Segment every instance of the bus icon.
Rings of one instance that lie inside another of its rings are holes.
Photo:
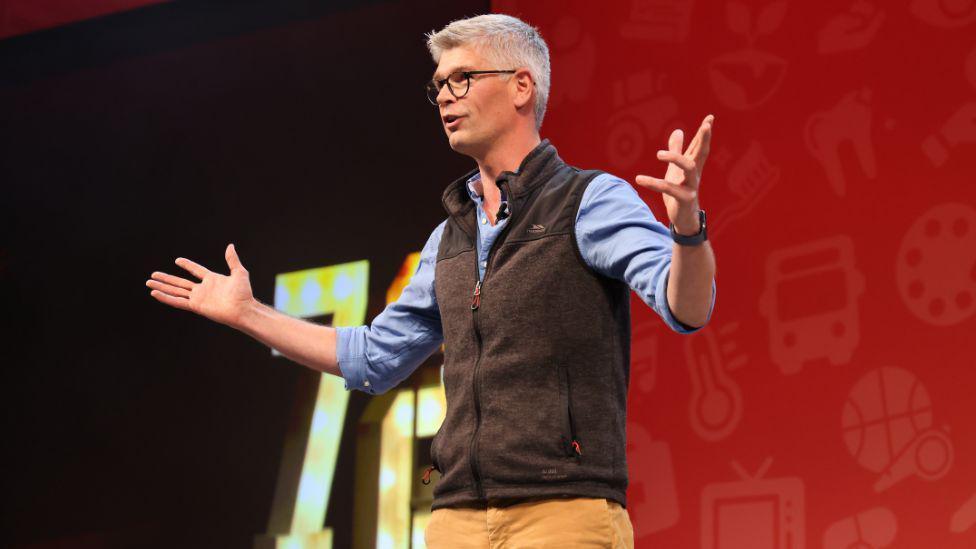
[[[833,365],[849,363],[859,340],[859,315],[857,301],[864,290],[864,276],[855,268],[853,243],[847,235],[839,235],[771,253],[765,265],[766,286],[759,304],[761,314],[768,319],[770,334],[770,351],[772,359],[785,375],[798,373],[806,362],[825,358]]]

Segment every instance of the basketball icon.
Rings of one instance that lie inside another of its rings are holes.
[[[885,367],[869,371],[852,388],[842,414],[842,431],[848,450],[863,468],[881,474],[874,486],[875,492],[881,492],[908,476],[913,474],[927,480],[935,480],[944,476],[951,466],[953,458],[953,445],[945,432],[932,428],[932,407],[928,392],[912,373],[901,368]]]

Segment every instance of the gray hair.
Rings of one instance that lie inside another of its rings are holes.
[[[536,87],[535,110],[536,130],[541,127],[546,109],[549,94],[551,70],[548,47],[537,29],[517,18],[501,14],[488,14],[454,21],[441,30],[427,34],[427,46],[435,64],[439,64],[442,52],[456,47],[470,45],[481,48],[482,53],[493,62],[505,66],[491,67],[493,69],[508,69],[526,67],[531,75]]]

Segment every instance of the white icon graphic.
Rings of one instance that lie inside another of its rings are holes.
[[[895,274],[900,296],[907,307],[916,317],[927,323],[939,326],[948,326],[960,323],[970,318],[976,311],[976,209],[961,203],[949,203],[933,207],[914,221],[901,242],[897,258]]]
[[[747,216],[779,181],[780,177],[780,172],[779,168],[770,164],[759,141],[753,140],[731,169],[728,176],[729,187],[735,197],[730,203],[726,205],[722,215],[714,222],[709,222],[708,231],[713,238],[719,234],[733,221]]]
[[[635,323],[633,330],[631,356],[632,372],[632,380],[638,391],[643,394],[651,393],[656,385],[659,360],[659,339],[655,332],[658,325],[657,318]]]
[[[911,12],[919,19],[934,26],[950,28],[964,26],[976,20],[976,1],[970,0],[913,0],[911,6]]]
[[[950,156],[950,151],[960,145],[968,145],[976,143],[976,102],[969,101],[960,106],[942,125],[938,132],[926,137],[921,146],[923,151],[934,166],[940,167],[948,161]]]
[[[578,103],[586,101],[589,95],[597,58],[595,42],[592,37],[584,32],[582,23],[576,18],[562,16],[547,36],[551,47],[552,66],[565,69],[553,71],[549,107],[556,108],[566,101]]]
[[[911,372],[900,368],[884,367],[867,372],[852,388],[842,414],[842,427],[844,439],[849,451],[865,469],[880,474],[874,485],[874,490],[880,493],[911,475],[930,481],[943,477],[951,467],[953,460],[953,446],[945,431],[933,428],[931,400],[925,388]]]
[[[828,182],[837,196],[845,196],[847,181],[841,161],[840,150],[845,145],[851,146],[865,175],[869,178],[876,177],[876,164],[873,144],[871,136],[871,122],[872,114],[869,106],[871,95],[869,90],[865,89],[860,91],[848,93],[839,103],[830,109],[814,113],[808,120],[804,128],[804,138],[807,149],[818,161],[825,171]]]
[[[635,540],[671,527],[678,522],[680,514],[670,446],[665,441],[653,440],[647,429],[635,422],[627,422],[627,459],[631,473],[628,493],[629,507],[635,531]]]
[[[732,467],[742,479],[734,482],[710,484],[704,488],[702,498],[702,530],[701,549],[805,549],[805,493],[803,481],[795,477],[769,479],[763,478],[772,462],[772,458],[767,458],[755,475],[748,475],[737,462],[732,462]]]
[[[853,243],[847,235],[839,235],[771,253],[765,265],[766,287],[759,303],[760,313],[768,319],[770,334],[770,351],[772,359],[786,375],[798,373],[806,362],[825,358],[833,365],[849,363],[860,337],[858,300],[865,288],[864,276],[855,267]]]
[[[747,359],[744,355],[736,355],[736,343],[730,340],[738,326],[738,322],[721,327],[719,336],[715,336],[715,330],[704,330],[685,338],[685,356],[690,372],[692,387],[692,393],[689,405],[689,416],[692,429],[703,439],[709,441],[717,441],[728,437],[737,427],[742,417],[743,407],[743,400],[740,386],[729,376],[728,371],[737,369],[746,363]]]
[[[786,60],[767,52],[756,49],[754,45],[759,37],[771,34],[782,24],[789,3],[783,0],[776,1],[762,7],[754,19],[750,8],[737,0],[730,0],[726,5],[727,23],[732,32],[744,38],[748,44],[746,48],[723,54],[711,60],[708,65],[709,82],[719,101],[732,109],[745,110],[756,108],[771,98],[783,82],[788,64]]]
[[[952,150],[961,145],[971,145],[976,143],[976,101],[969,100],[961,105],[942,123],[941,127],[922,141],[921,148],[932,164],[936,167],[940,167],[949,161]],[[976,48],[969,53],[964,63],[964,74],[969,83],[976,89]],[[976,7],[976,0],[971,2]]]
[[[954,533],[963,533],[970,529],[976,522],[976,493],[963,504],[961,508],[954,513],[951,519],[950,526],[950,531]]]
[[[626,170],[645,157],[648,142],[656,147],[658,143],[666,143],[671,129],[685,126],[677,119],[678,106],[676,99],[670,95],[660,95],[665,79],[663,75],[654,76],[650,71],[641,71],[613,83],[612,89],[613,103],[618,110],[608,121],[607,154],[610,161],[619,169]]]
[[[621,25],[620,34],[625,38],[635,40],[644,40],[671,43],[682,43],[686,40],[690,26],[692,8],[695,0],[631,0],[630,19]]]
[[[893,512],[887,508],[881,507],[875,507],[833,523],[826,529],[823,539],[823,549],[880,549],[890,546],[897,533],[897,520]]]
[[[834,16],[820,31],[818,37],[818,51],[822,54],[831,54],[862,49],[871,42],[879,30],[884,19],[884,13],[870,2],[863,0],[857,0],[850,7],[848,11]]]

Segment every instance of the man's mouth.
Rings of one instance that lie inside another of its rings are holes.
[[[444,124],[447,129],[454,129],[459,126],[460,120],[463,116],[452,115],[448,115],[443,117]]]

